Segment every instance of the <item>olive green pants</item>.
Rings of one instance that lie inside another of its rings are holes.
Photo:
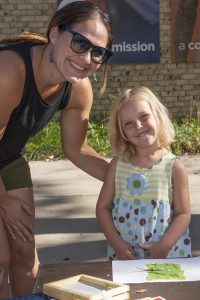
[[[21,157],[7,165],[1,169],[0,170],[0,176],[7,191],[12,190],[23,188],[31,187],[33,186],[30,171],[29,165],[28,164],[24,157]]]

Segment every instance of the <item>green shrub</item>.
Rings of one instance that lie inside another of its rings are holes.
[[[63,159],[64,157],[62,150],[60,138],[60,133],[59,122],[57,118],[44,129],[36,136],[29,141],[26,147],[26,155],[28,160],[52,160]],[[176,133],[176,139],[172,146],[172,152],[177,155],[192,154],[200,154],[200,126],[199,122],[195,119],[184,118],[179,122],[174,122],[175,131]],[[108,141],[107,132],[107,122],[95,123],[97,122],[90,122],[87,135],[89,144],[100,154],[104,156],[111,157],[111,149]]]
[[[103,156],[111,156],[111,151],[110,144],[109,144],[107,132],[108,132],[107,128],[107,124],[101,123],[89,123],[88,132],[87,136],[89,144],[100,154]]]
[[[199,122],[195,119],[184,118],[179,122],[174,122],[174,125],[176,134],[175,141],[172,145],[172,152],[178,155],[191,154],[196,154],[200,153],[200,126]]]
[[[64,158],[60,138],[60,128],[59,121],[55,120],[51,122],[50,122],[47,127],[46,127],[38,134],[29,141],[26,147],[26,156],[28,160],[47,160],[60,159]]]

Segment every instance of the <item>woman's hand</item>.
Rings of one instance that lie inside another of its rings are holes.
[[[33,240],[33,227],[30,221],[30,216],[34,213],[32,212],[31,212],[29,207],[20,199],[13,196],[11,196],[7,194],[5,198],[5,194],[4,196],[4,200],[0,200],[0,215],[9,234],[14,241],[18,236],[24,242]]]

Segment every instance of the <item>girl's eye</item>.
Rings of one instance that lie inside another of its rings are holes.
[[[149,114],[145,114],[141,116],[140,115],[140,120],[143,121],[147,119],[150,115]]]
[[[132,122],[130,121],[129,121],[125,123],[125,127],[128,128],[132,126]]]

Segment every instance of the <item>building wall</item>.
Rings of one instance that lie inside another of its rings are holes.
[[[47,25],[51,16],[56,8],[56,0],[49,0],[45,1],[37,0],[0,0],[0,38],[2,38],[14,35],[24,31],[39,32],[37,33],[46,34]]]
[[[122,65],[109,65],[109,73],[105,95],[99,97],[97,91],[100,83],[102,72],[101,70],[97,72],[97,82],[91,77],[92,84],[94,88],[94,104],[91,116],[99,120],[106,118],[109,114],[111,103],[116,95],[125,88],[130,88],[136,85],[144,85],[149,87],[158,94],[162,101],[168,108],[173,118],[177,118],[185,116],[200,116],[200,63],[184,63],[178,64],[172,63],[171,54],[170,37],[171,39],[170,0],[160,0],[160,33],[161,55],[161,62],[158,64],[144,64]],[[48,0],[44,1],[36,0],[0,0],[0,39],[17,34],[23,31],[30,31],[45,34],[49,20],[56,8],[57,0]]]

